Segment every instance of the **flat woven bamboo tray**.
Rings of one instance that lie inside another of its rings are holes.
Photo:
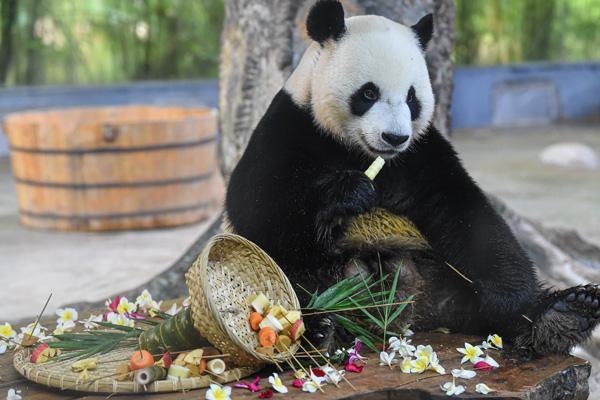
[[[160,380],[144,386],[132,381],[117,381],[115,377],[117,366],[127,361],[136,348],[132,346],[119,348],[106,354],[96,356],[98,360],[98,369],[89,371],[90,381],[82,382],[79,377],[79,373],[71,372],[71,365],[73,360],[35,364],[30,362],[31,350],[27,348],[21,349],[15,353],[13,363],[17,371],[27,379],[46,386],[63,390],[71,390],[87,392],[108,393],[147,393],[174,392],[208,387],[212,382],[225,383],[239,380],[258,371],[259,367],[244,367],[227,369],[220,377],[206,375],[176,380]]]

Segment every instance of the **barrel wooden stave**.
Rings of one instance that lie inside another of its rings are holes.
[[[146,107],[122,107],[118,108],[82,109],[17,114],[6,118],[5,129],[12,149],[11,154],[23,224],[34,227],[73,230],[95,230],[136,229],[179,225],[198,221],[210,215],[222,200],[222,184],[218,175],[216,155],[216,114],[213,110]]]

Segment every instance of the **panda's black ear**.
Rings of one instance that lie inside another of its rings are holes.
[[[433,33],[433,17],[431,12],[420,19],[415,25],[411,26],[411,28],[417,36],[419,40],[420,45],[423,50],[426,50],[427,45],[431,38]]]
[[[329,39],[337,40],[342,37],[346,30],[344,18],[344,10],[341,3],[337,0],[318,0],[312,7],[309,12],[306,22],[307,32],[312,39],[322,44]]]

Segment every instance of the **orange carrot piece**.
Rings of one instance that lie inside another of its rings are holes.
[[[277,335],[274,329],[270,327],[264,327],[259,331],[258,336],[259,342],[262,347],[271,347],[275,345],[277,339]]]
[[[154,364],[154,359],[151,353],[145,350],[136,350],[130,359],[130,370],[133,371],[151,366]]]
[[[263,319],[263,317],[260,313],[256,312],[252,312],[249,318],[249,320],[251,327],[254,331],[260,331],[259,324]]]

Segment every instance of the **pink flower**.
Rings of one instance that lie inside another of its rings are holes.
[[[363,365],[359,366],[353,363],[347,363],[345,366],[345,370],[349,372],[360,373],[362,372],[364,367]]]
[[[474,368],[481,371],[490,372],[494,369],[494,367],[484,361],[478,361],[478,362],[474,364]]]
[[[254,380],[254,381],[250,383],[242,381],[242,382],[232,385],[236,388],[241,388],[250,390],[252,392],[256,392],[260,391],[260,385],[259,387],[260,379],[261,379],[258,375]]]
[[[305,382],[305,380],[303,379],[295,379],[294,381],[293,379],[292,385],[293,387],[301,389],[303,386]]]
[[[117,312],[117,308],[120,302],[120,296],[116,295],[114,298],[111,303],[110,299],[105,303],[110,310],[110,311],[115,312]]]
[[[263,399],[267,399],[272,397],[273,395],[273,391],[269,389],[266,390],[262,392],[258,395],[258,398]]]
[[[355,364],[355,361],[361,361],[367,358],[362,356],[361,357],[360,353],[362,346],[361,342],[359,339],[355,339],[355,346],[349,351],[348,352],[349,357],[346,363],[347,364]]]

